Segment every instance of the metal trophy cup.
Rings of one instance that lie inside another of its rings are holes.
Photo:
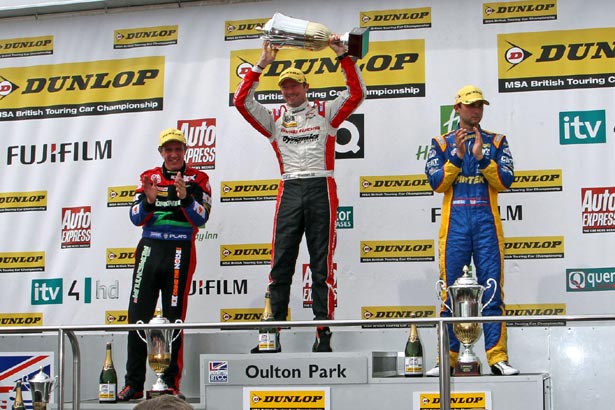
[[[28,384],[32,397],[33,409],[38,410],[45,410],[49,401],[50,395],[56,386],[55,383],[58,377],[52,378],[44,373],[42,366],[38,373],[26,382]]]
[[[437,281],[438,293],[438,298],[441,299],[444,290],[448,293],[448,299],[452,302],[452,307],[446,306],[446,301],[442,299],[441,303],[452,313],[453,317],[476,317],[480,316],[483,310],[493,299],[497,290],[497,283],[492,277],[487,281],[488,285],[486,288],[479,284],[469,273],[468,267],[464,266],[462,276],[456,280],[454,284],[446,289],[445,283],[441,280]],[[481,364],[479,359],[472,350],[472,345],[480,338],[482,331],[480,323],[474,322],[463,323],[461,322],[454,322],[453,329],[458,339],[464,348],[463,352],[459,355],[454,371],[454,376],[479,376],[481,373]],[[483,294],[485,290],[493,287],[493,294],[487,303],[481,307]]]
[[[146,338],[142,337],[137,329],[137,334],[147,345],[149,367],[157,374],[157,379],[151,390],[146,392],[146,400],[158,396],[168,394],[174,394],[174,391],[168,387],[162,379],[164,372],[169,366],[171,361],[172,343],[181,334],[181,328],[174,336],[174,329],[145,329]],[[159,314],[149,321],[148,324],[161,325],[170,323],[168,319]],[[183,323],[179,318],[175,323]],[[143,324],[143,321],[137,321],[137,324]]]
[[[297,48],[318,51],[322,50],[329,46],[331,38],[333,34],[329,29],[322,24],[298,19],[286,16],[278,12],[262,27],[256,27],[263,32],[262,39],[269,40],[272,45],[278,48]],[[345,33],[340,36],[342,44],[350,55],[360,58],[364,57],[368,53],[369,35],[369,30],[366,28],[355,28],[350,32]]]

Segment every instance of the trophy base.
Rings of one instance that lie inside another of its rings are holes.
[[[353,28],[348,34],[348,54],[359,58],[363,58],[367,54],[369,46],[369,28]]]
[[[149,399],[165,395],[174,395],[175,393],[176,392],[172,389],[167,389],[169,388],[162,390],[150,390],[146,391],[146,399]]]
[[[481,364],[477,360],[473,362],[457,362],[453,372],[453,376],[481,376]]]

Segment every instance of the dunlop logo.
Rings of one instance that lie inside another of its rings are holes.
[[[221,183],[221,202],[261,201],[272,200],[276,200],[280,180],[261,180],[259,181],[227,181]]]
[[[2,313],[0,316],[0,327],[12,327],[35,326],[43,326],[43,313]]]
[[[486,392],[466,392],[462,393],[450,393],[450,399],[451,409],[470,410],[483,410],[488,408],[490,409],[491,396]],[[436,393],[420,393],[419,402],[420,400],[420,409],[423,410],[440,409],[440,395]]]
[[[505,315],[513,317],[516,316],[549,316],[566,315],[566,304],[561,303],[559,304],[506,304],[505,309]],[[523,322],[511,320],[507,320],[507,325],[512,326],[541,326],[566,326],[566,321],[542,321],[540,320],[528,322]]]
[[[484,4],[483,13],[483,24],[522,22],[542,20],[553,20],[557,19],[557,5],[555,1],[517,1],[513,2],[500,2]]]
[[[19,272],[31,272],[44,271],[45,267],[45,252],[41,251],[39,252],[8,252],[0,253],[0,273]]]
[[[407,240],[405,241],[361,241],[361,263],[372,262],[400,262],[435,261],[434,240]]]
[[[5,212],[46,211],[47,209],[47,191],[33,191],[31,192],[0,193],[0,213]]]
[[[425,39],[401,40],[383,42],[370,42],[370,51],[358,64],[367,87],[367,99],[413,98],[425,96]],[[310,97],[322,100],[333,100],[344,87],[340,75],[339,62],[326,50],[310,53],[309,58],[300,50],[288,49],[284,54],[285,59],[272,62],[260,77],[259,89],[255,94],[256,101],[266,104],[275,104],[284,102],[277,83],[278,76],[285,68],[294,67],[300,69],[306,74],[310,82]],[[234,93],[243,77],[260,58],[261,49],[231,51],[229,79],[229,106],[232,106]]]
[[[366,320],[409,319],[414,315],[418,318],[431,318],[435,317],[436,309],[434,306],[363,306],[361,309],[361,317]],[[384,325],[363,325],[362,328],[396,328],[409,327],[409,325],[401,324],[386,324]],[[435,325],[423,324],[417,324],[417,327],[432,327]]]
[[[510,188],[507,192],[539,192],[562,191],[563,187],[562,174],[562,169],[557,170],[515,171],[514,181]]]
[[[133,268],[135,263],[135,248],[107,248],[106,255],[106,269],[116,269]]]
[[[107,207],[131,206],[136,196],[136,185],[130,185],[126,186],[107,187]]]
[[[270,18],[264,18],[262,19],[225,21],[225,33],[224,40],[228,41],[260,38],[263,33],[255,28],[259,27],[263,27]]]
[[[232,308],[228,309],[220,309],[220,323],[231,322],[254,322],[262,320],[263,312],[263,308]],[[292,320],[291,317],[291,309],[289,309],[287,315],[286,320],[288,321]],[[290,328],[288,327],[281,327],[284,328]]]
[[[39,55],[48,55],[53,54],[54,42],[54,36],[42,36],[40,37],[33,37],[9,39],[4,39],[0,40],[0,58],[25,57]]]
[[[160,46],[178,44],[178,28],[177,24],[172,26],[164,26],[128,29],[114,30],[114,49],[123,49],[139,47]]]
[[[504,34],[498,34],[498,72],[499,92],[510,92],[615,87],[615,74],[613,68],[615,57],[615,50],[612,40],[615,35],[615,27],[560,31]]]
[[[564,236],[555,236],[553,237],[524,237],[506,238],[504,245],[504,259],[539,259],[564,258]]]
[[[369,28],[373,31],[386,30],[401,30],[406,29],[431,28],[431,7],[425,7],[423,8],[407,9],[385,10],[361,12],[360,21],[360,26]]]
[[[360,185],[359,189],[361,197],[388,197],[411,196],[433,196],[433,191],[430,186],[426,177],[423,173],[418,175],[378,176],[360,176]]]
[[[271,243],[266,243],[264,244],[252,244],[230,245],[220,245],[220,265],[223,266],[250,265],[261,265],[270,263],[271,253]]]
[[[126,310],[111,310],[105,312],[105,325],[111,325],[128,324],[128,314]]]

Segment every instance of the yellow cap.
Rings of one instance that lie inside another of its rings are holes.
[[[466,85],[460,89],[457,93],[455,97],[455,105],[460,103],[465,104],[471,104],[478,101],[482,101],[485,105],[489,105],[489,102],[484,98],[483,93],[481,89],[475,86],[471,85]]]
[[[297,82],[302,83],[306,83],[307,81],[305,76],[303,72],[296,68],[292,68],[292,67],[283,71],[280,75],[278,81],[278,85],[281,85],[283,81],[287,79],[291,79]]]
[[[172,128],[163,130],[160,134],[160,138],[159,147],[161,147],[168,142],[175,141],[182,142],[180,143],[186,144],[186,140],[182,131]]]

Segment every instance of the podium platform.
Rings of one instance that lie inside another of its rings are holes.
[[[201,385],[200,390],[200,404],[208,410],[284,408],[282,403],[288,403],[287,408],[319,408],[335,410],[379,409],[439,409],[439,379],[424,377],[403,377],[403,355],[397,352],[363,352],[337,353],[326,353],[226,354],[200,354]],[[451,408],[498,410],[551,410],[550,389],[550,376],[545,373],[505,376],[451,377]]]

